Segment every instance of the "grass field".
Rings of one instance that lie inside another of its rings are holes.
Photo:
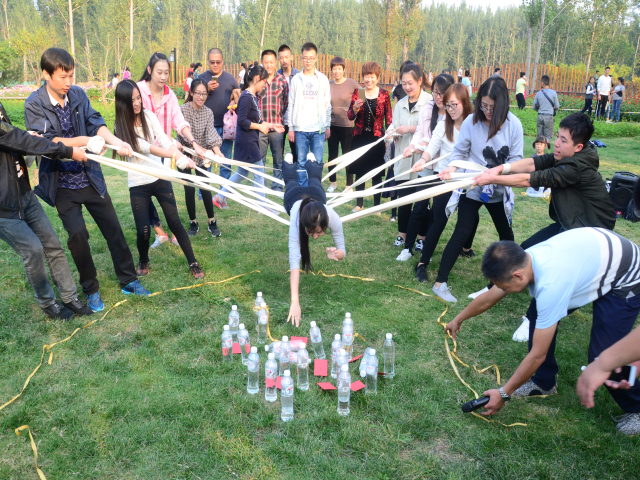
[[[444,307],[441,302],[396,288],[396,284],[429,293],[442,252],[456,221],[450,222],[428,270],[430,283],[419,284],[412,273],[415,260],[404,263],[394,261],[399,250],[391,246],[398,227],[388,221],[388,212],[345,224],[347,256],[343,263],[328,262],[322,251],[332,242],[329,235],[311,243],[315,270],[376,279],[369,283],[338,277],[302,276],[300,291],[304,319],[299,330],[284,323],[289,307],[287,228],[233,203],[231,209],[215,212],[223,236],[213,240],[203,227],[192,243],[209,282],[260,269],[255,273],[219,286],[207,286],[128,301],[66,343],[54,348],[53,365],[43,365],[21,398],[0,412],[0,479],[37,478],[28,439],[14,435],[13,429],[29,423],[38,446],[39,463],[48,479],[246,479],[253,478],[464,479],[487,478],[552,479],[640,478],[640,439],[617,435],[609,415],[622,413],[603,388],[596,393],[596,407],[588,412],[580,405],[574,389],[581,365],[586,364],[591,308],[581,309],[562,322],[558,339],[558,394],[549,398],[510,402],[495,418],[504,423],[523,422],[529,426],[506,428],[461,413],[460,405],[474,397],[454,375],[445,353],[443,331],[435,322]],[[286,424],[280,420],[280,402],[266,403],[263,388],[256,397],[246,394],[246,369],[237,361],[228,366],[221,363],[220,334],[232,304],[236,304],[254,339],[255,316],[250,309],[257,291],[262,291],[270,306],[272,335],[307,335],[310,320],[318,321],[328,351],[332,335],[339,332],[345,311],[351,312],[356,329],[368,342],[355,341],[356,354],[366,346],[381,347],[385,332],[393,332],[396,343],[396,378],[379,382],[377,397],[365,397],[362,391],[352,395],[351,414],[345,418],[338,416],[336,392],[323,392],[313,384],[308,392],[295,391],[295,420]],[[87,320],[49,321],[37,307],[18,256],[5,244],[0,242],[1,288],[0,298],[0,405],[17,393],[40,359],[42,345],[62,339]],[[526,345],[510,341],[529,302],[528,295],[511,295],[493,310],[466,324],[459,338],[459,356],[466,363],[480,367],[497,364],[504,380],[511,375],[526,353]],[[142,283],[153,292],[194,284],[180,248],[166,244],[151,253],[151,271]],[[636,139],[603,139],[609,148],[600,150],[603,177],[624,169],[640,174],[640,142]],[[106,244],[90,217],[85,216],[106,307],[122,300]],[[479,257],[458,260],[449,281],[460,302],[451,306],[445,322],[469,304],[466,295],[483,287]],[[546,201],[518,195],[514,215],[515,241],[522,241],[549,222]],[[109,190],[136,261],[135,232],[125,174],[104,168]],[[473,248],[480,254],[498,237],[484,208]],[[463,378],[478,392],[495,387],[495,375],[458,367]],[[640,241],[640,226],[619,220],[615,231],[635,241]],[[45,208],[64,246],[67,236],[53,208]],[[181,185],[175,188],[184,225],[188,224]],[[197,206],[201,228],[207,223],[202,204]],[[525,138],[526,154],[531,154],[532,137]],[[337,210],[342,216],[354,206],[348,203]],[[75,279],[77,271],[67,252]]]

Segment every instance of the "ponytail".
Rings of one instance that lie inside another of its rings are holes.
[[[263,80],[268,79],[269,75],[265,68],[259,65],[255,64],[253,67],[249,68],[244,77],[241,87],[242,90],[246,90],[254,80],[255,76],[260,76],[259,80]]]
[[[302,201],[299,210],[299,238],[301,258],[301,269],[308,273],[311,269],[309,246],[309,232],[314,233],[320,228],[324,233],[328,226],[328,215],[325,205],[321,202],[305,195]]]

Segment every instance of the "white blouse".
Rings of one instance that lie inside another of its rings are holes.
[[[438,121],[437,125],[432,134],[430,143],[427,147],[426,151],[430,154],[432,159],[450,154],[453,150],[458,139],[460,131],[454,127],[453,130],[453,141],[449,141],[445,132],[445,120],[443,119]],[[434,173],[438,173],[448,166],[450,159],[447,157],[437,162],[437,163],[434,169]]]

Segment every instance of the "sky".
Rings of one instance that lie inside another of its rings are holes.
[[[522,4],[522,0],[489,0],[491,1],[483,0],[466,0],[466,4],[470,7],[476,7],[480,6],[485,7],[489,5],[494,9],[506,7],[511,6],[517,6]],[[444,3],[448,5],[459,5],[461,2],[461,0],[434,0],[438,3]],[[429,4],[431,0],[423,0],[424,3]]]

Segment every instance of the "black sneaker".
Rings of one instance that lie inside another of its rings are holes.
[[[405,244],[405,240],[400,236],[398,236],[394,242],[393,245],[395,247],[403,246]]]
[[[86,304],[82,302],[78,298],[68,303],[64,303],[64,306],[75,314],[79,316],[88,316],[94,313],[92,309]]]
[[[69,309],[57,301],[56,301],[51,305],[42,309],[45,314],[50,318],[57,319],[68,320],[74,317],[74,312]]]
[[[428,281],[428,279],[426,269],[426,265],[424,264],[420,264],[416,266],[415,270],[416,274],[416,278],[421,282],[423,283]]]
[[[199,226],[198,222],[190,222],[190,228],[188,232],[188,236],[193,237],[197,234],[199,230]]]
[[[415,245],[415,250],[420,251],[424,250],[423,249],[424,243],[422,239],[418,239]]]
[[[144,262],[140,261],[138,264],[136,271],[138,277],[147,275],[149,270],[150,262]]]
[[[473,249],[470,249],[467,251],[462,250],[460,254],[461,257],[470,258],[472,258],[476,256],[475,251],[474,253]]]
[[[195,279],[201,279],[205,278],[205,275],[201,268],[197,262],[195,262],[189,266],[191,272]]]
[[[217,226],[217,224],[216,220],[213,220],[208,226],[208,230],[213,237],[217,237],[221,236],[221,233]]]

